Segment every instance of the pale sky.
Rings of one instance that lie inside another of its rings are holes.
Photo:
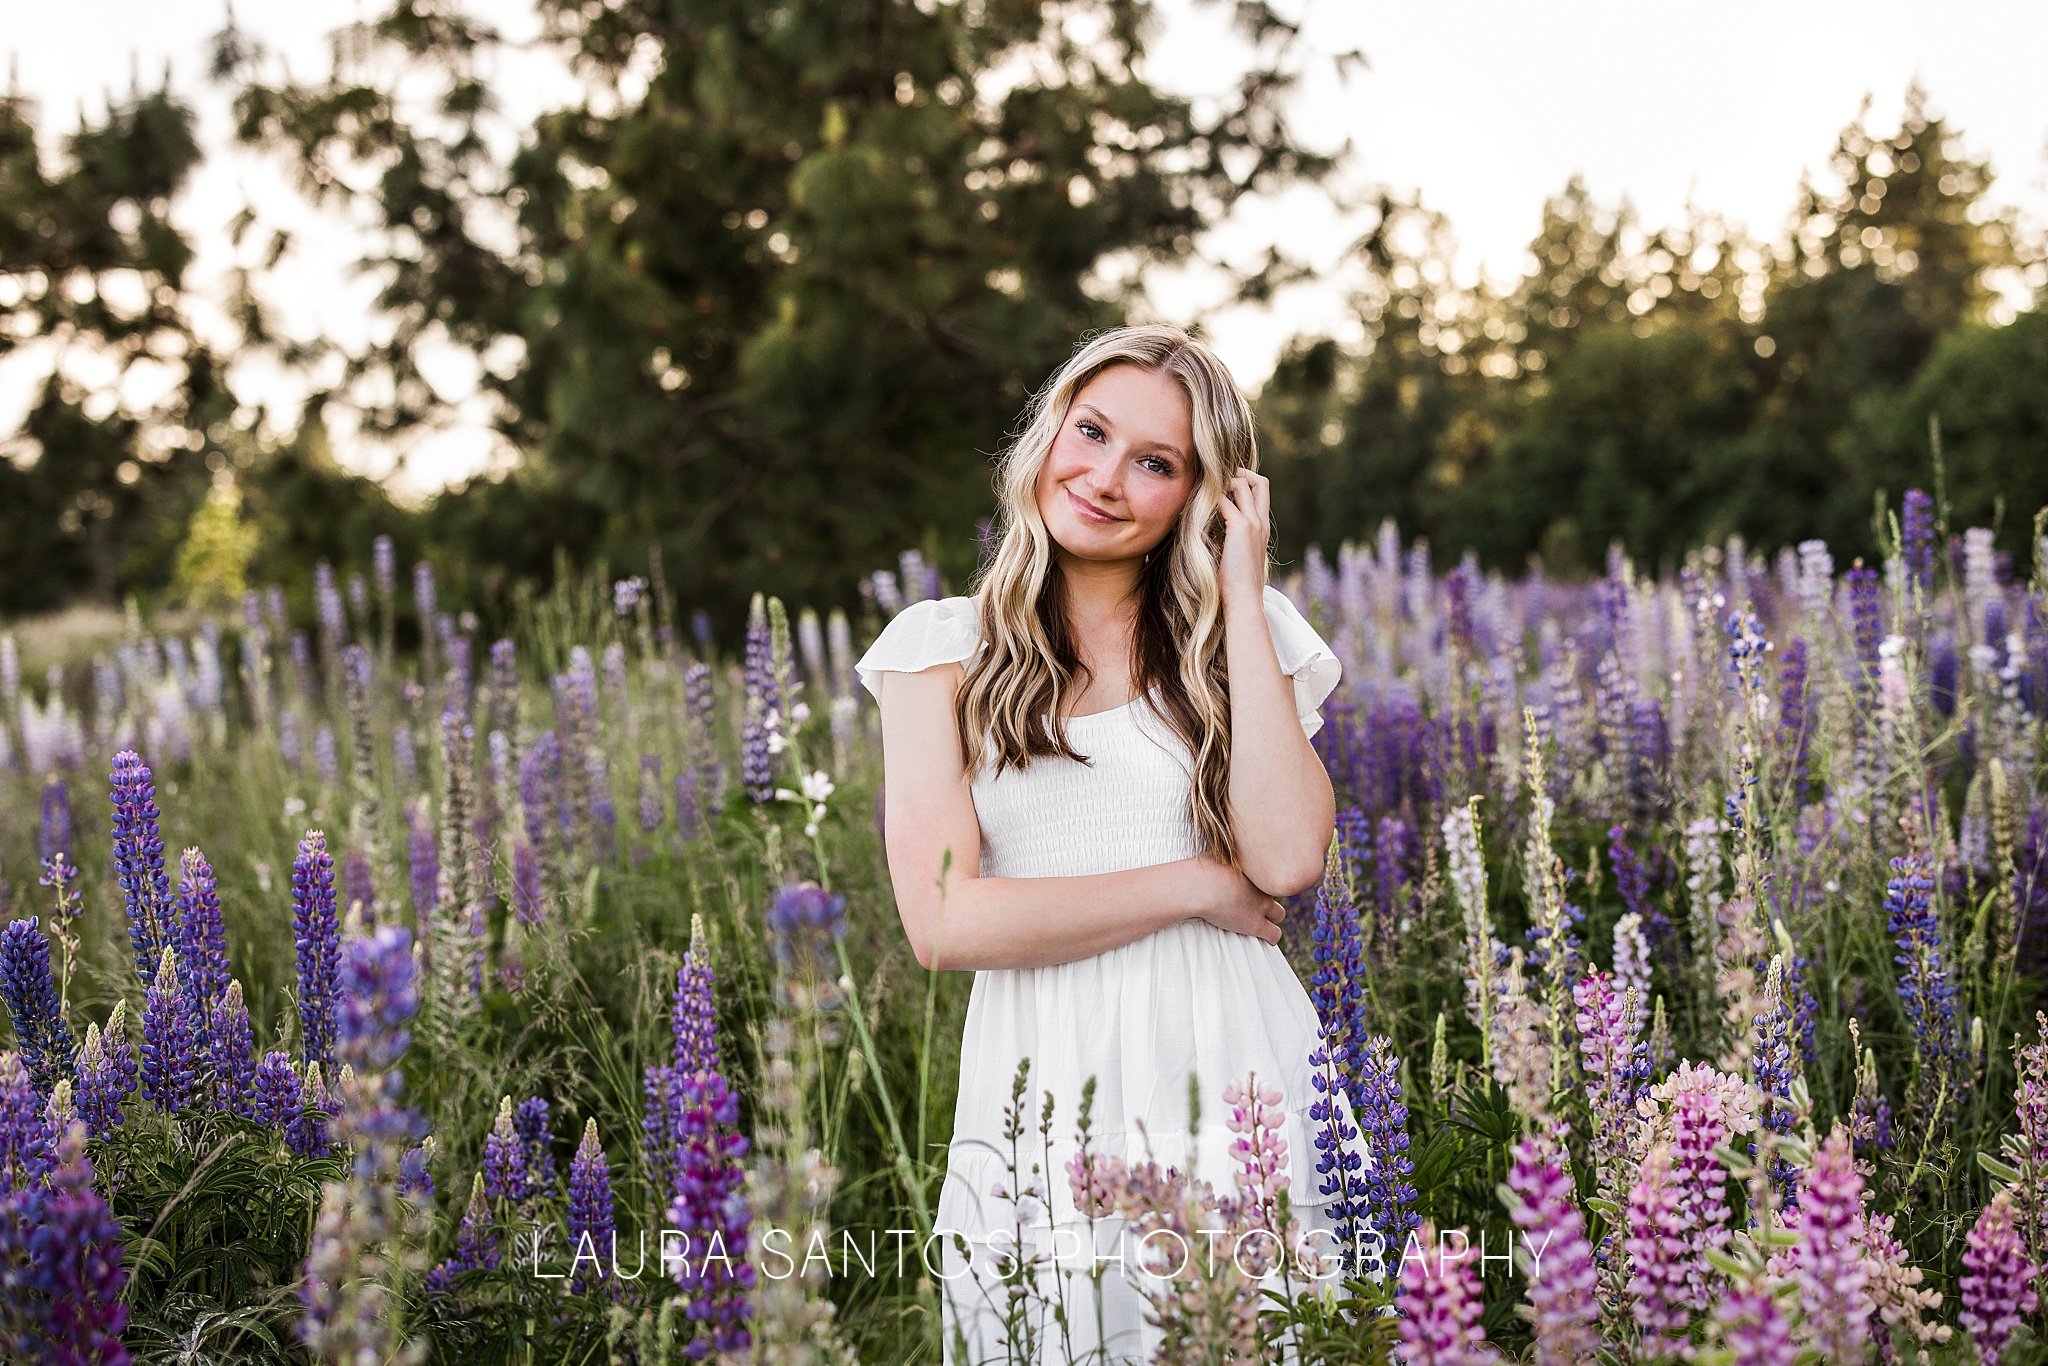
[[[1349,136],[1356,150],[1350,186],[1386,185],[1446,214],[1457,239],[1459,278],[1506,284],[1519,274],[1544,201],[1578,172],[1602,206],[1628,198],[1646,228],[1682,222],[1687,199],[1770,241],[1781,235],[1802,171],[1824,180],[1828,153],[1867,93],[1874,132],[1895,129],[1908,83],[1917,76],[1970,153],[1991,160],[1994,202],[2016,205],[2036,232],[2048,223],[2048,100],[2042,99],[2038,55],[2048,51],[2048,6],[2031,0],[1954,0],[1938,10],[1887,0],[1848,6],[1783,0],[1647,6],[1638,0],[1557,0],[1541,6],[1485,0],[1433,5],[1365,0],[1280,0],[1283,13],[1306,17],[1310,75],[1296,95],[1291,121],[1303,143],[1328,150]],[[224,224],[246,203],[302,237],[267,289],[289,331],[355,341],[370,336],[369,287],[345,278],[355,243],[350,230],[305,211],[274,167],[229,146],[226,97],[204,84],[205,41],[222,20],[219,0],[91,0],[67,6],[0,0],[0,43],[23,90],[43,102],[46,131],[63,131],[138,71],[147,86],[163,71],[198,104],[209,158],[175,211],[199,247],[193,282],[215,298],[232,259]],[[1325,278],[1282,294],[1272,306],[1209,314],[1209,335],[1248,392],[1263,383],[1284,340],[1300,332],[1361,335],[1345,307],[1344,250],[1366,225],[1340,219],[1313,192],[1242,208],[1211,248],[1249,261],[1274,239],[1315,262]],[[1148,73],[1158,83],[1194,94],[1226,89],[1244,60],[1218,3],[1161,0]],[[325,69],[325,32],[375,6],[348,0],[243,0],[241,23],[306,77]],[[413,439],[395,487],[414,495],[510,456],[475,419]],[[501,102],[522,119],[561,99],[562,77],[543,61],[510,56],[495,73]],[[1217,282],[1194,271],[1156,272],[1147,288],[1162,316],[1189,322],[1215,302]],[[48,369],[49,354],[26,350],[0,362],[0,441],[17,428],[26,398]],[[239,393],[269,405],[283,428],[305,387],[302,380],[246,365],[235,377]],[[336,433],[338,454],[364,473],[391,473],[399,453],[369,445],[344,426]],[[471,0],[469,10],[517,36],[536,26],[527,0]],[[1341,85],[1318,54],[1360,48],[1369,64]],[[465,393],[475,368],[450,356],[432,379]],[[102,405],[147,403],[149,376],[98,396]],[[992,440],[1015,414],[990,414]]]

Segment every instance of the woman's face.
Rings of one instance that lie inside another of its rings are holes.
[[[1170,534],[1197,483],[1189,401],[1180,384],[1170,377],[1129,363],[1104,368],[1076,393],[1038,477],[1035,490],[1039,512],[1056,544],[1070,555],[1097,562],[1140,558]],[[1107,521],[1091,512],[1091,507],[1109,515]]]

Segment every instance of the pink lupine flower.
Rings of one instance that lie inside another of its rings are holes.
[[[1649,1359],[1683,1352],[1689,1323],[1698,1303],[1689,1287],[1693,1214],[1681,1197],[1672,1147],[1661,1143],[1646,1154],[1629,1199],[1626,1246],[1631,1270],[1629,1287],[1633,1316],[1639,1331],[1639,1359]]]
[[[1744,1366],[1795,1366],[1798,1356],[1787,1320],[1772,1294],[1764,1287],[1739,1287],[1727,1293],[1718,1307],[1715,1316],[1722,1346],[1730,1353],[1731,1360]],[[1861,1354],[1844,1357],[1823,1357],[1825,1361],[1860,1361]]]
[[[1961,1304],[1959,1323],[1976,1347],[1984,1366],[1997,1366],[2021,1318],[2037,1309],[2038,1299],[2033,1283],[2039,1269],[2028,1257],[2015,1224],[2015,1211],[2010,1191],[2001,1191],[1983,1210],[1967,1237],[1959,1288]]]
[[[1527,1138],[1517,1145],[1507,1185],[1520,1202],[1508,1212],[1522,1237],[1516,1249],[1527,1279],[1531,1323],[1538,1366],[1565,1366],[1591,1359],[1598,1345],[1597,1271],[1583,1216],[1575,1201],[1572,1179],[1559,1167],[1552,1145]]]
[[[1804,1180],[1799,1206],[1788,1212],[1786,1221],[1798,1241],[1772,1258],[1772,1268],[1798,1283],[1802,1342],[1818,1348],[1824,1361],[1855,1361],[1871,1338],[1870,1320],[1875,1306],[1868,1291],[1869,1269],[1866,1263],[1862,1177],[1855,1164],[1846,1131],[1838,1124],[1816,1153]]]
[[[1703,1064],[1682,1063],[1665,1080],[1654,1085],[1638,1103],[1638,1112],[1649,1121],[1643,1139],[1670,1144],[1675,1198],[1683,1217],[1681,1226],[1685,1251],[1686,1306],[1701,1309],[1713,1301],[1718,1277],[1707,1258],[1710,1252],[1726,1248],[1732,1237],[1725,1171],[1714,1150],[1734,1137],[1755,1131],[1756,1089],[1744,1079]]]
[[[1480,1322],[1484,1306],[1478,1277],[1467,1263],[1472,1256],[1462,1230],[1455,1230],[1458,1244],[1468,1249],[1463,1256],[1451,1254],[1437,1235],[1433,1222],[1424,1222],[1418,1235],[1419,1250],[1403,1254],[1396,1306],[1399,1316],[1397,1359],[1406,1366],[1474,1366],[1501,1361],[1500,1354],[1487,1343]]]
[[[1906,1250],[1893,1234],[1894,1216],[1866,1211],[1864,1223],[1864,1255],[1869,1271],[1869,1288],[1878,1322],[1872,1325],[1884,1362],[1924,1360],[1924,1348],[1946,1343],[1952,1335],[1951,1327],[1922,1317],[1938,1312],[1943,1298],[1939,1291],[1923,1288],[1924,1272],[1910,1263]]]

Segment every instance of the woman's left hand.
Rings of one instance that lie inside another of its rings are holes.
[[[1220,508],[1225,521],[1225,540],[1218,571],[1226,604],[1234,596],[1246,603],[1260,604],[1265,586],[1270,536],[1270,482],[1264,475],[1241,469],[1228,483]]]

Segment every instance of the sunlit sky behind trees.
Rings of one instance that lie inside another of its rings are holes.
[[[1303,85],[1291,108],[1299,139],[1327,152],[1349,137],[1356,155],[1338,193],[1356,198],[1381,184],[1445,215],[1455,233],[1458,282],[1507,286],[1521,271],[1545,201],[1577,174],[1604,208],[1629,200],[1643,229],[1679,224],[1689,203],[1769,241],[1780,238],[1803,175],[1824,180],[1829,149],[1869,96],[1868,125],[1880,133],[1897,126],[1907,86],[1917,78],[1937,111],[1997,176],[1989,202],[2016,206],[2032,228],[2048,222],[2048,117],[2033,64],[2048,47],[2048,5],[1975,1],[1945,6],[1932,24],[1924,9],[1886,0],[1855,8],[1741,2],[1681,7],[1620,3],[1411,5],[1323,1],[1280,8],[1306,17]],[[136,78],[152,87],[168,66],[171,85],[199,108],[206,159],[173,215],[199,248],[192,279],[199,297],[220,294],[234,261],[226,224],[246,206],[297,236],[265,292],[292,333],[353,342],[368,336],[371,284],[347,278],[361,240],[290,192],[276,164],[229,142],[227,94],[205,82],[206,43],[223,18],[216,3],[97,0],[88,7],[15,5],[1,40],[20,90],[43,104],[42,135],[52,141]],[[1325,270],[1321,279],[1285,288],[1270,304],[1209,313],[1206,326],[1245,387],[1258,388],[1288,337],[1323,332],[1355,345],[1364,332],[1347,307],[1348,251],[1361,222],[1314,188],[1247,205],[1211,239],[1211,251],[1250,260],[1278,239]],[[1169,90],[1225,90],[1244,62],[1221,5],[1162,2],[1146,74]],[[394,493],[419,494],[506,457],[483,424],[457,421],[444,430],[409,434],[406,461],[336,425],[336,454],[352,468],[376,475],[396,470]],[[236,19],[304,78],[324,70],[326,32],[359,14],[346,0],[243,5]],[[494,83],[508,136],[570,89],[551,56],[499,58]],[[1207,311],[1221,290],[1204,272],[1156,270],[1148,291],[1162,317],[1186,322]],[[304,381],[251,357],[236,390],[275,407],[275,424],[286,428]],[[49,359],[27,349],[0,365],[0,429],[15,426]],[[536,24],[524,0],[474,0],[467,8],[517,38]],[[435,379],[461,393],[475,369],[466,355],[447,354]],[[1353,48],[1367,61],[1342,79],[1327,56]]]

